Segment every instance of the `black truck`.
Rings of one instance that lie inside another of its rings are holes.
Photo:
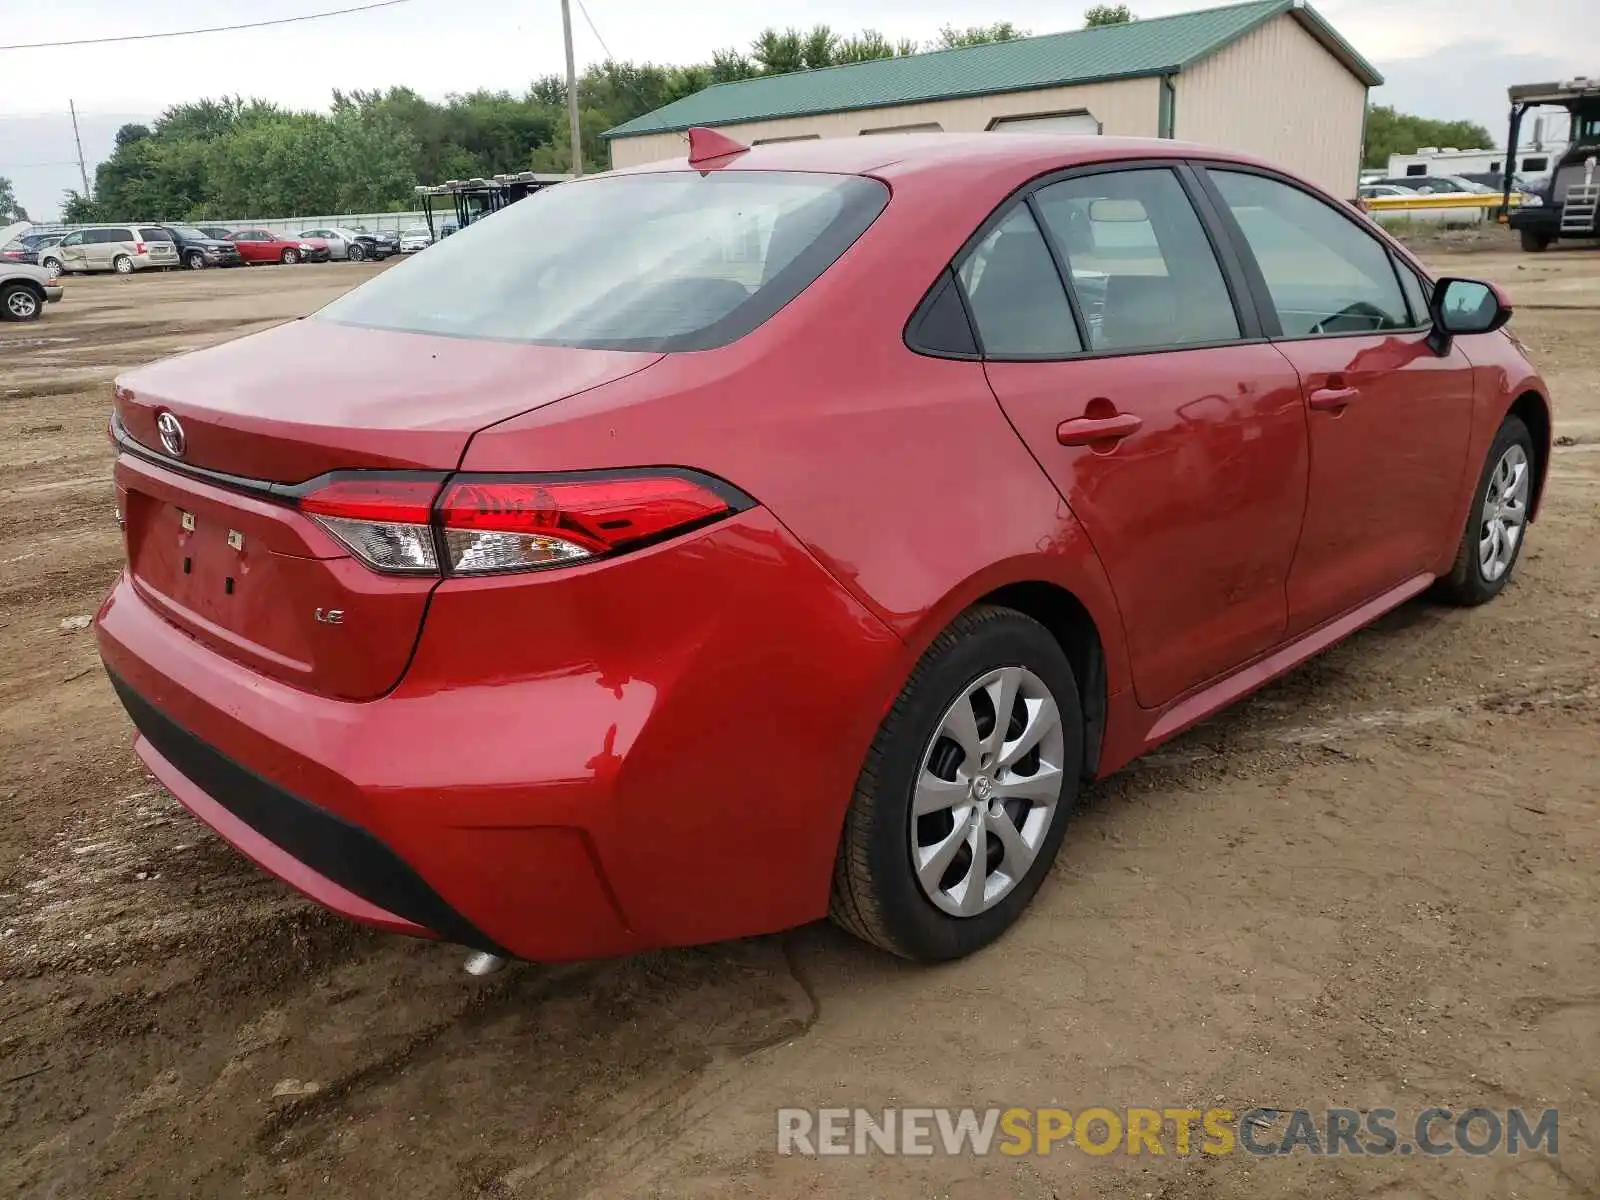
[[[1520,234],[1522,249],[1532,252],[1542,251],[1558,240],[1600,239],[1600,79],[1578,78],[1567,82],[1517,85],[1508,89],[1512,105],[1507,146],[1507,162],[1515,162],[1523,119],[1533,109],[1544,107],[1564,109],[1570,116],[1570,133],[1568,147],[1553,163],[1546,187],[1509,212],[1507,223]],[[1512,182],[1508,175],[1504,187],[1508,206]]]

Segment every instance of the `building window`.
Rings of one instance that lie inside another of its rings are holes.
[[[1522,172],[1541,173],[1549,170],[1549,161],[1547,157],[1524,158],[1522,165]]]
[[[1424,176],[1427,174],[1427,169],[1426,164],[1408,164],[1405,173],[1407,177]]]
[[[1054,133],[1077,135],[1099,135],[1102,131],[1102,125],[1093,114],[1085,109],[1068,112],[1043,113],[996,118],[987,127],[989,131],[1003,132]]]
[[[859,132],[863,135],[909,133],[942,132],[942,125],[937,122],[926,122],[921,123],[863,129]]]
[[[751,145],[767,145],[821,139],[819,134],[813,133],[809,134],[793,135],[754,139]]]

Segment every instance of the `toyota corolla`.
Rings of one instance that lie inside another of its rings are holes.
[[[1171,141],[988,135],[841,139],[750,148],[694,130],[689,158],[551,187],[361,285],[307,319],[128,372],[115,386],[116,489],[128,563],[97,617],[100,650],[150,770],[182,803],[255,862],[335,911],[382,928],[538,960],[608,955],[777,930],[828,915],[881,948],[921,961],[971,953],[1014,923],[1049,871],[1080,789],[1420,593],[1476,606],[1508,586],[1538,506],[1551,444],[1548,391],[1507,330],[1508,301],[1489,283],[1438,278],[1349,206],[1273,166]]]

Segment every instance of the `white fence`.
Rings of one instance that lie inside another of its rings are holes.
[[[371,232],[402,231],[413,226],[428,224],[425,215],[420,209],[414,211],[358,214],[345,214],[282,218],[217,219],[207,218],[195,220],[142,220],[125,222],[98,222],[83,224],[37,222],[32,226],[35,232],[65,232],[107,224],[173,224],[218,226],[229,229],[257,228],[283,234],[298,234],[303,231],[340,226],[365,229]],[[447,205],[434,210],[435,230],[444,219],[454,224],[456,219],[453,207]]]
[[[205,220],[204,224],[222,226],[229,229],[260,228],[276,233],[295,234],[308,230],[334,227],[363,228],[370,232],[393,231],[398,232],[413,226],[427,224],[425,214],[418,210],[406,212],[326,215],[302,217]],[[435,209],[434,220],[436,229],[441,220],[441,210]],[[450,207],[447,218],[451,223],[455,222],[454,210]]]

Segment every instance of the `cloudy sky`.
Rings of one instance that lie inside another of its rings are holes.
[[[95,162],[109,153],[115,128],[129,120],[149,120],[167,105],[203,96],[239,93],[302,108],[324,108],[331,90],[407,85],[432,98],[477,87],[522,89],[532,77],[563,70],[559,0],[411,0],[393,7],[274,28],[113,45],[0,51],[0,174],[12,178],[22,203],[37,216],[54,215],[63,188],[78,185],[68,101],[75,100],[91,179]],[[1503,137],[1507,84],[1600,73],[1595,43],[1573,35],[1592,24],[1594,0],[1543,0],[1535,6],[1499,0],[1315,0],[1315,5],[1389,80],[1373,99],[1428,116],[1475,119]],[[588,26],[575,0],[573,8],[579,64],[613,57],[675,63],[703,60],[716,47],[747,44],[764,26],[826,23],[844,33],[872,26],[892,38],[929,39],[944,24],[963,26],[1006,18],[1038,34],[1080,27],[1083,0],[789,0],[781,5],[758,0],[582,0],[595,27]],[[115,0],[3,0],[0,45],[136,34],[275,18],[348,6],[361,0],[156,0],[139,6]],[[1145,18],[1207,6],[1204,0],[1133,0],[1134,12]]]

